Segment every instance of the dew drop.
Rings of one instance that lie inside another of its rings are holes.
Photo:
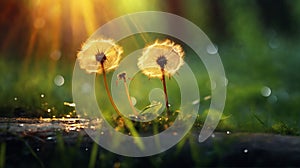
[[[197,99],[193,101],[192,104],[195,105],[199,104],[200,103],[200,99]]]
[[[47,140],[53,140],[54,138],[50,136],[45,139]]]
[[[280,45],[280,41],[276,38],[274,37],[270,39],[268,44],[271,49],[275,49],[279,47]]]
[[[48,113],[52,111],[51,110],[49,107],[47,110]]]
[[[211,137],[214,138],[215,138],[215,134],[212,134]]]
[[[282,90],[278,93],[279,99],[284,100],[288,100],[289,98],[290,97],[288,92],[284,90]]]
[[[226,133],[228,136],[231,132],[230,131],[226,131]]]
[[[85,151],[88,151],[90,149],[86,148],[85,147]]]
[[[14,97],[14,100],[17,101],[19,99],[16,97]]]
[[[38,148],[35,150],[38,152],[41,150]]]
[[[57,61],[61,58],[61,51],[57,50],[55,50],[51,52],[50,57],[52,60]]]
[[[46,96],[43,94],[41,94],[40,97],[43,98]]]
[[[54,81],[55,85],[60,86],[62,86],[64,84],[64,80],[65,81],[63,76],[61,75],[56,75],[54,79]]]
[[[244,153],[248,153],[248,149],[244,149],[243,151]]]
[[[268,97],[268,102],[272,104],[276,103],[278,99],[276,95],[271,95],[273,96]]]
[[[216,45],[210,44],[206,47],[206,49],[207,53],[212,54],[212,55],[217,53],[218,51],[218,47]]]
[[[210,99],[211,99],[211,95],[207,95],[209,96],[205,96],[204,99],[206,101]]]
[[[131,99],[133,106],[135,106],[137,102],[136,98],[135,97],[131,97]]]
[[[227,86],[228,84],[228,80],[225,76],[224,78],[224,85]]]
[[[262,96],[267,97],[269,97],[271,94],[271,89],[269,87],[265,86],[261,88],[261,92]]]

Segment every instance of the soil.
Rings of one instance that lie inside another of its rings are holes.
[[[197,140],[198,134],[194,129],[187,137],[182,146],[178,145],[161,154],[149,157],[139,158],[130,158],[117,155],[99,147],[98,154],[100,159],[96,162],[96,166],[108,166],[112,167],[116,164],[137,166],[150,167],[156,166],[161,167],[180,167],[223,166],[254,167],[261,166],[300,167],[300,136],[287,136],[263,133],[245,133],[215,132],[205,142],[199,143]],[[55,161],[62,158],[57,158],[58,153],[62,153],[67,154],[71,151],[77,154],[72,154],[71,160],[73,167],[80,167],[88,165],[90,160],[90,152],[94,143],[86,134],[83,129],[92,125],[99,124],[95,121],[91,122],[87,120],[75,118],[51,119],[0,118],[0,139],[1,149],[5,143],[5,163],[7,167],[53,167]],[[61,151],[59,147],[60,143],[59,138],[63,139],[63,143],[64,149],[73,149]],[[107,165],[102,162],[100,157],[104,155],[108,157],[103,160],[108,160]]]

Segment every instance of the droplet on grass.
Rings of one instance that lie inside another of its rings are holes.
[[[217,53],[218,51],[218,47],[216,45],[210,44],[206,47],[206,50],[208,54],[212,54],[212,55]]]
[[[59,50],[55,50],[51,52],[50,57],[52,60],[57,61],[61,58],[61,51]]]
[[[55,85],[60,86],[62,86],[64,83],[64,77],[61,75],[56,75],[54,79],[54,81]]]
[[[200,103],[200,99],[197,99],[193,101],[192,104],[195,105],[199,104]]]
[[[261,92],[262,96],[267,97],[269,97],[270,96],[272,91],[271,90],[269,87],[265,86],[261,88]]]
[[[131,97],[132,104],[133,106],[136,105],[137,100],[136,99],[135,97]]]
[[[47,140],[53,140],[55,138],[50,136],[45,139]]]
[[[276,103],[278,99],[276,95],[271,95],[273,96],[268,97],[268,102],[272,104]]]

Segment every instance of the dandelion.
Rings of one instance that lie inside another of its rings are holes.
[[[138,112],[136,111],[131,99],[127,85],[126,74],[126,72],[122,72],[118,74],[118,80],[123,80],[123,82],[124,86],[128,101],[133,112],[136,117],[138,114]]]
[[[184,62],[183,60],[184,52],[181,46],[167,39],[163,42],[155,41],[155,43],[149,46],[145,47],[142,55],[138,60],[138,66],[142,71],[142,72],[150,78],[158,77],[162,80],[165,97],[165,101],[167,110],[167,115],[169,112],[169,105],[167,92],[165,76],[168,76],[169,78],[175,74],[183,64]]]
[[[122,47],[116,45],[114,41],[110,39],[99,39],[95,40],[92,40],[88,41],[84,44],[83,45],[81,50],[77,55],[77,56],[79,63],[80,68],[85,69],[88,73],[92,73],[103,74],[103,78],[106,91],[110,101],[113,107],[119,116],[121,116],[121,114],[117,108],[112,98],[111,94],[109,90],[106,74],[108,72],[118,67],[120,59],[121,59],[121,55],[123,51]]]

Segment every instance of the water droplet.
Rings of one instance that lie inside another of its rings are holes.
[[[214,138],[215,138],[215,134],[212,134],[211,137]]]
[[[133,106],[135,106],[137,102],[136,98],[135,97],[131,97],[131,99]]]
[[[77,105],[74,103],[64,102],[64,105],[67,106],[71,107],[75,107]]]
[[[14,100],[17,101],[19,99],[16,97],[14,97]]]
[[[280,41],[276,38],[274,37],[270,39],[268,44],[271,49],[275,49],[279,47],[280,45]]]
[[[51,112],[51,109],[49,108],[48,107],[47,112]]]
[[[200,99],[197,99],[193,101],[192,104],[195,105],[199,104],[200,103]]]
[[[224,85],[227,86],[228,84],[228,80],[225,76],[224,78]]]
[[[102,135],[105,133],[102,131],[99,133]]]
[[[280,90],[278,94],[278,98],[285,101],[286,100],[290,99],[288,98],[290,97],[288,92],[284,90]]]
[[[38,152],[41,150],[38,148],[35,150]]]
[[[66,115],[67,119],[68,118],[72,117],[70,115]]]
[[[273,95],[268,98],[268,102],[272,104],[276,103],[278,99],[276,95]]]
[[[54,138],[50,136],[51,137],[47,137],[46,140],[53,140]]]
[[[62,86],[64,83],[64,77],[61,75],[56,75],[54,79],[54,81],[55,85],[60,86]]]
[[[248,153],[248,149],[244,149],[243,151],[244,153]]]
[[[226,133],[228,136],[231,132],[230,131],[226,131]]]
[[[90,149],[86,148],[85,147],[85,151],[88,151]]]
[[[209,96],[205,96],[204,99],[206,101],[210,99],[211,99],[211,95],[207,95]]]
[[[218,51],[218,47],[217,46],[213,44],[209,44],[206,48],[207,53],[212,54],[216,54]]]
[[[271,89],[269,87],[265,86],[261,88],[261,92],[262,96],[267,97],[269,97],[271,94]]]
[[[40,97],[43,98],[46,96],[43,94],[41,94]]]
[[[17,126],[22,127],[25,125],[22,123]]]
[[[61,58],[61,51],[59,50],[55,50],[51,52],[50,57],[52,60],[57,61]]]

